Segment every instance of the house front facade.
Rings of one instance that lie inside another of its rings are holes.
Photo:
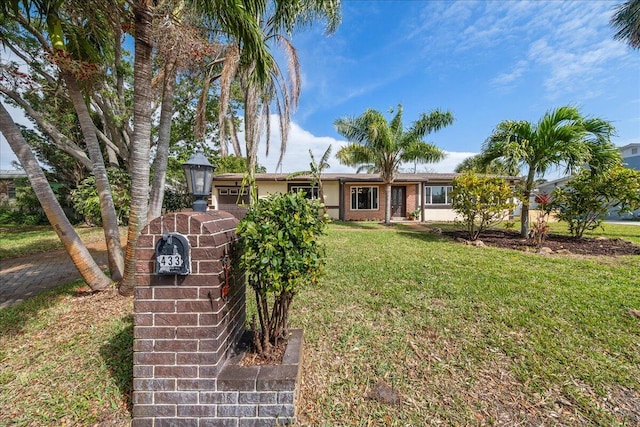
[[[396,178],[391,188],[392,220],[401,220],[413,218],[423,221],[453,221],[458,219],[457,214],[452,210],[450,196],[453,179],[459,174],[449,173],[426,173],[406,174],[400,173]],[[347,221],[382,221],[385,217],[386,195],[386,186],[377,174],[323,174],[322,179],[325,205],[329,216],[333,219]],[[212,209],[229,211],[240,218],[243,214],[249,201],[249,189],[242,187],[243,174],[233,173],[226,173],[214,176],[211,205]],[[287,180],[288,174],[256,174],[256,190],[259,198],[272,194],[304,190],[309,198],[319,198],[318,188],[311,186],[311,176],[301,176]]]

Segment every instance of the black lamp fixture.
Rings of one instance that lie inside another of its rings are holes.
[[[200,212],[206,212],[208,204],[206,198],[210,195],[211,191],[214,169],[202,152],[198,151],[192,155],[188,161],[182,165],[185,175],[189,194],[192,194],[195,198],[193,205],[193,211]]]

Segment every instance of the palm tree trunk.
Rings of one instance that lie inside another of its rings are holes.
[[[534,184],[535,170],[534,168],[530,167],[528,172],[527,179],[523,193],[522,207],[521,212],[521,238],[527,238],[529,230],[529,207],[530,199]]]
[[[0,103],[0,130],[5,137],[26,172],[32,187],[50,223],[58,235],[66,250],[82,277],[92,290],[103,290],[111,284],[111,280],[104,274],[91,255],[71,224],[66,217],[32,151],[2,103]]]
[[[124,261],[119,232],[117,216],[108,179],[100,145],[96,133],[95,126],[75,77],[67,71],[63,71],[62,76],[65,82],[82,130],[92,164],[92,171],[95,177],[100,203],[101,216],[108,253],[108,261],[112,279],[117,282],[122,279],[124,267]]]
[[[153,164],[153,177],[150,195],[149,206],[147,217],[148,222],[162,215],[162,207],[165,189],[166,179],[166,174],[170,142],[171,123],[173,114],[173,97],[175,86],[175,60],[165,66],[164,80],[158,136],[158,141],[156,153]]]
[[[136,265],[135,249],[142,229],[146,224],[149,195],[149,167],[151,124],[152,84],[152,43],[150,31],[152,23],[152,12],[149,7],[146,0],[136,0],[134,4],[135,26],[134,94],[134,103],[133,112],[134,128],[130,162],[132,171],[131,200],[127,241],[124,276],[119,289],[120,294],[129,295],[133,294]]]
[[[385,186],[386,199],[385,202],[385,225],[390,225],[391,217],[391,183],[387,182]]]

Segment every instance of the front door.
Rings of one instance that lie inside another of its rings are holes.
[[[405,204],[406,196],[406,187],[402,186],[391,186],[391,217],[406,217],[406,208]]]

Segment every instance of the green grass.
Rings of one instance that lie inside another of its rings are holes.
[[[305,328],[304,382],[300,396],[299,417],[301,425],[325,426],[344,425],[530,425],[637,425],[640,421],[640,322],[629,310],[640,310],[640,286],[638,257],[598,257],[548,256],[486,247],[478,248],[455,243],[435,234],[367,223],[357,226],[332,224],[326,237],[328,256],[324,277],[317,286],[304,289],[293,299],[291,326]],[[0,425],[41,425],[126,423],[129,409],[132,334],[131,301],[112,294],[77,295],[74,284],[0,312]],[[382,379],[403,397],[400,405],[383,404],[367,397],[376,383]],[[635,231],[622,229],[622,235],[634,235]]]
[[[25,228],[17,227],[13,228],[7,227],[0,227],[0,259],[4,259],[57,249],[63,247],[59,238],[53,229],[49,226],[38,226]],[[76,230],[80,237],[85,243],[96,242],[104,239],[104,232],[102,228],[96,227],[75,227]]]

